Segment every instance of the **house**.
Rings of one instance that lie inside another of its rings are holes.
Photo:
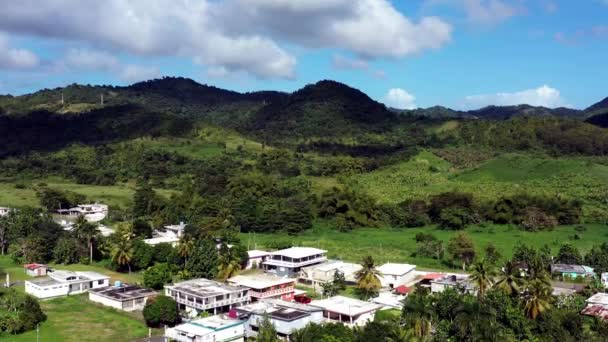
[[[26,293],[30,294],[38,298],[43,299],[64,296],[86,292],[90,289],[100,288],[108,286],[110,277],[96,272],[77,272],[58,270],[53,271],[47,270],[47,277],[39,278],[25,281],[25,287]]]
[[[447,288],[452,288],[461,289],[466,292],[470,293],[474,293],[475,289],[473,285],[469,280],[467,275],[449,274],[439,278],[431,280],[431,293],[443,292]]]
[[[363,267],[358,264],[351,263],[335,260],[329,260],[323,263],[302,268],[300,274],[300,281],[304,283],[311,284],[315,289],[316,286],[333,280],[334,275],[336,271],[341,272],[344,276],[346,283],[356,284],[355,273]]]
[[[579,265],[557,264],[552,264],[551,267],[551,273],[559,275],[563,278],[569,278],[573,279],[581,277],[585,278],[586,277],[591,277],[595,275],[593,268],[586,266]]]
[[[302,329],[310,323],[322,323],[324,320],[323,309],[319,307],[292,302],[288,302],[280,300],[271,299],[269,300],[263,300],[244,306],[238,307],[232,310],[229,315],[245,321],[245,335],[248,337],[256,337],[260,323],[264,316],[267,315],[270,321],[274,326],[277,331],[277,335],[282,338],[288,338],[294,330]]]
[[[165,330],[165,337],[172,341],[183,342],[229,342],[240,342],[244,341],[244,322],[239,320],[231,319],[227,317],[218,315],[194,320]]]
[[[592,296],[586,300],[587,305],[581,312],[581,314],[586,315],[598,317],[605,321],[608,321],[608,293],[597,293]]]
[[[248,253],[248,258],[247,263],[245,269],[260,268],[261,268],[263,263],[266,259],[270,253],[265,251],[259,250],[250,250],[246,253]]]
[[[286,301],[290,301],[294,299],[294,295],[296,279],[292,278],[284,278],[266,274],[262,274],[258,275],[238,275],[229,279],[228,278],[228,283],[238,286],[249,288],[249,295],[252,300],[256,300],[272,298],[278,298]]]
[[[148,239],[144,239],[145,243],[153,246],[162,243],[166,243],[170,244],[174,247],[178,244],[180,239],[184,232],[186,225],[183,221],[178,225],[168,225],[164,226],[164,230],[155,230],[153,233],[153,237]]]
[[[383,309],[401,309],[403,305],[403,301],[407,297],[407,293],[401,294],[395,291],[392,292],[386,291],[378,293],[378,297],[372,298],[371,302],[381,305]]]
[[[156,296],[158,293],[153,290],[144,288],[134,285],[123,284],[118,281],[112,286],[103,287],[89,290],[89,300],[95,302],[124,311],[138,311],[143,309],[148,299]]]
[[[343,296],[336,296],[325,299],[319,300],[313,300],[310,305],[323,308],[326,321],[335,322],[340,322],[349,326],[363,326],[368,322],[373,321],[376,312],[382,308],[382,305],[381,305]]]
[[[310,247],[293,247],[273,252],[272,252],[263,263],[263,268],[265,272],[275,274],[279,276],[296,277],[299,275],[302,267],[308,266],[321,263],[327,260],[326,253],[328,251]]]
[[[84,216],[87,221],[92,222],[98,222],[104,219],[107,215],[109,211],[108,205],[103,204],[96,203],[92,204],[80,204],[75,207],[68,209],[61,209],[57,210],[57,213],[62,215],[77,216]]]
[[[165,294],[173,298],[178,304],[180,309],[186,311],[192,318],[203,312],[212,312],[214,315],[219,313],[226,312],[236,306],[247,304],[250,300],[249,289],[245,287],[239,286],[226,285],[216,281],[201,278],[181,282],[165,286]]]
[[[442,273],[426,273],[425,275],[424,273],[418,282],[417,285],[421,287],[430,289],[431,287],[431,282],[438,279],[442,278],[446,276],[446,274]]]
[[[28,264],[24,265],[24,268],[26,272],[26,274],[32,277],[36,277],[45,276],[47,273],[48,266],[43,264],[40,264],[34,263],[32,264]]]
[[[407,264],[385,263],[377,268],[380,274],[380,280],[383,287],[393,288],[413,281],[416,275],[415,272],[416,266],[414,265]]]
[[[6,216],[10,213],[12,209],[7,207],[0,207],[0,216]]]
[[[54,221],[59,224],[65,231],[69,231],[73,230],[74,226],[74,222],[66,219],[63,219],[59,220]],[[97,225],[98,230],[102,236],[107,237],[114,233],[114,229],[113,229],[101,224]]]

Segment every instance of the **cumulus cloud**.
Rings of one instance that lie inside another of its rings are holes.
[[[400,109],[413,109],[417,108],[415,101],[415,96],[411,94],[405,90],[401,88],[391,88],[387,93],[382,99],[382,102],[386,104],[389,107]]]
[[[212,69],[230,72],[247,72],[259,78],[295,78],[296,57],[283,46],[296,46],[315,49],[338,48],[351,52],[362,58],[401,57],[439,48],[451,40],[452,27],[437,17],[425,17],[414,23],[395,8],[389,0],[313,0],[301,1],[279,0],[202,0],[194,1],[134,0],[130,1],[114,0],[90,2],[67,0],[42,2],[34,0],[23,0],[17,7],[9,0],[0,0],[0,28],[9,32],[81,42],[94,46],[98,49],[147,56],[174,56],[187,57]]]
[[[26,49],[13,47],[10,43],[8,36],[5,34],[0,32],[0,69],[17,70],[28,70],[36,67],[41,63],[37,55],[31,51]]]
[[[535,89],[531,89],[510,93],[504,93],[488,94],[467,96],[465,99],[465,108],[475,109],[491,105],[503,106],[512,105],[526,104],[534,106],[541,106],[551,108],[559,107],[565,105],[565,102],[560,93],[560,91],[547,85],[544,85]]]
[[[341,55],[334,55],[332,60],[332,64],[334,68],[339,69],[366,69],[369,67],[369,63],[365,60],[361,59],[356,59],[345,57]]]
[[[491,25],[503,22],[519,14],[526,12],[525,8],[521,6],[505,0],[426,0],[425,4],[429,6],[446,5],[459,8],[463,10],[467,18],[467,20],[473,23]]]
[[[156,67],[152,67],[133,65],[125,65],[120,72],[119,77],[123,80],[129,82],[136,82],[160,77],[161,75],[160,71]]]

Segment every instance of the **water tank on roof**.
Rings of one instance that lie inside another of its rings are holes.
[[[115,281],[114,283],[114,287],[119,288],[121,287],[122,283],[121,281]]]

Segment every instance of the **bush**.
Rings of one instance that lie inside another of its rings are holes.
[[[460,230],[465,228],[465,227],[473,222],[472,216],[469,210],[459,207],[450,207],[442,210],[437,223],[443,229],[456,230]]]
[[[170,267],[165,263],[159,263],[147,269],[143,274],[144,286],[158,290],[162,289],[164,285],[171,282],[172,278]]]
[[[556,218],[552,216],[547,214],[542,210],[535,207],[530,208],[526,209],[523,220],[521,224],[522,228],[528,231],[536,231],[548,229],[557,226],[558,222]]]
[[[160,295],[153,299],[150,299],[146,304],[143,311],[143,315],[147,325],[150,327],[160,327],[164,325],[173,326],[179,323],[180,319],[177,303],[170,297]]]

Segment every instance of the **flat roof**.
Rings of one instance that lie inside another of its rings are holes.
[[[293,278],[285,278],[265,274],[261,275],[238,275],[228,279],[228,282],[254,289],[261,289],[273,286],[289,283],[295,282],[297,280]]]
[[[35,285],[43,287],[55,285],[59,284],[63,284],[62,283],[52,278],[48,277],[43,277],[41,278],[31,279],[25,281]]]
[[[163,243],[172,243],[179,242],[179,238],[178,237],[168,236],[159,236],[161,237],[157,237],[148,239],[144,239],[145,244],[153,245]]]
[[[328,311],[352,317],[366,313],[379,310],[382,306],[381,305],[343,296],[335,296],[321,300],[313,300],[309,305],[321,307]]]
[[[154,296],[159,293],[151,289],[144,288],[134,285],[130,285],[124,284],[119,287],[111,286],[93,289],[90,289],[89,291],[101,296],[114,300],[119,301],[123,301]]]
[[[199,336],[203,336],[212,332],[223,330],[234,326],[241,325],[245,322],[242,321],[228,318],[224,316],[216,315],[218,316],[212,316],[195,320],[174,327],[173,329],[181,331]]]
[[[261,315],[268,314],[273,319],[285,321],[292,321],[309,316],[311,312],[319,312],[324,310],[322,308],[294,302],[289,302],[281,300],[262,300],[257,302],[235,308],[236,311],[242,313]]]
[[[588,303],[604,305],[604,306],[608,306],[608,294],[606,293],[597,293],[587,299],[586,302]]]
[[[385,263],[377,268],[377,270],[383,274],[394,275],[403,275],[408,273],[415,269],[417,267],[414,265],[407,264],[389,263]]]
[[[261,250],[250,250],[247,252],[249,258],[256,258],[266,256],[270,254],[271,253]]]
[[[304,269],[309,270],[324,272],[328,272],[338,270],[342,271],[344,273],[352,272],[353,273],[361,269],[363,267],[359,264],[353,263],[349,263],[337,260],[329,260],[320,264],[304,267]]]
[[[572,273],[583,274],[588,273],[592,273],[593,269],[592,268],[581,265],[558,264],[557,264],[553,264],[552,266],[551,264],[551,271],[553,272]]]
[[[271,255],[279,255],[291,258],[297,259],[315,255],[327,253],[327,251],[321,249],[310,247],[293,247],[277,251],[271,253]]]
[[[93,281],[98,280],[109,279],[110,277],[100,273],[89,271],[77,271],[57,270],[53,270],[46,273],[51,277],[56,279],[58,278],[62,280],[67,282],[74,281]],[[70,280],[66,279],[70,277],[75,277],[78,279]]]
[[[216,281],[200,278],[177,283],[170,285],[166,285],[165,288],[201,297],[212,297],[220,295],[233,293],[247,290],[247,288],[240,286],[226,285]]]

